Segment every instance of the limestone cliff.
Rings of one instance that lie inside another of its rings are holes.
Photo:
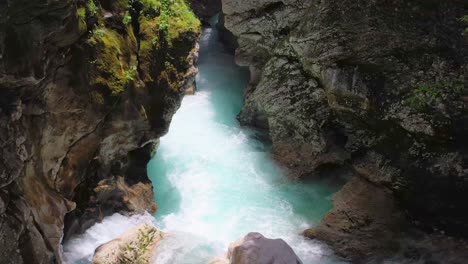
[[[121,211],[138,212],[145,210],[152,212],[156,209],[151,184],[146,174],[146,165],[159,137],[166,132],[173,114],[179,106],[185,86],[192,85],[196,71],[193,65],[200,24],[183,0],[163,1],[141,0],[128,1],[90,0],[16,0],[0,2],[0,263],[61,263],[60,245],[64,236],[79,232],[108,214]]]
[[[291,169],[292,175],[303,178],[324,175],[346,175],[350,180],[334,200],[334,208],[315,230],[309,230],[309,236],[327,241],[339,254],[361,260],[377,253],[392,255],[398,250],[399,240],[408,235],[407,230],[414,229],[468,238],[468,203],[468,162],[466,134],[468,130],[467,94],[468,74],[468,39],[464,30],[467,26],[461,18],[468,13],[467,1],[449,1],[423,0],[413,1],[391,0],[332,0],[308,1],[286,0],[222,0],[226,28],[236,36],[239,47],[236,52],[237,63],[251,67],[251,84],[245,96],[245,105],[238,118],[243,124],[268,129],[276,158]]]

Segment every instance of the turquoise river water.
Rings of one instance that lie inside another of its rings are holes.
[[[159,208],[154,216],[146,215],[129,217],[117,214],[106,218],[103,222],[92,227],[84,234],[72,239],[64,245],[64,253],[67,263],[89,263],[96,247],[116,237],[137,224],[144,222],[150,223],[170,234],[158,247],[155,258],[155,264],[208,264],[211,259],[223,256],[230,244],[250,232],[259,232],[269,238],[282,238],[290,245],[305,264],[338,262],[324,245],[301,237],[300,232],[317,223],[331,206],[331,196],[338,188],[324,182],[299,182],[288,179],[282,169],[270,157],[268,144],[263,143],[257,132],[239,126],[236,117],[242,106],[243,91],[248,82],[248,72],[235,65],[233,56],[227,53],[218,41],[218,31],[213,28],[205,28],[200,43],[199,73],[197,77],[198,92],[193,96],[186,96],[174,117],[168,134],[161,139],[156,155],[148,165],[148,171],[155,188],[155,198]]]

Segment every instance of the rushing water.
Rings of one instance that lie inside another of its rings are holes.
[[[336,262],[324,245],[303,238],[298,233],[318,222],[331,205],[330,196],[336,189],[325,183],[311,182],[305,183],[288,180],[281,168],[272,161],[268,147],[259,140],[260,136],[254,131],[240,127],[236,119],[242,105],[243,89],[248,81],[248,74],[234,63],[233,57],[226,52],[218,41],[217,30],[209,28],[204,30],[200,45],[199,73],[197,77],[198,94],[185,97],[181,107],[174,117],[168,134],[162,138],[156,155],[147,167],[155,188],[155,199],[160,207],[154,219],[148,216],[126,217],[115,215],[88,230],[85,234],[74,239],[65,245],[65,255],[69,263],[88,262],[95,248],[100,244],[114,238],[138,223],[151,222],[170,234],[158,247],[155,264],[207,264],[213,257],[222,256],[230,244],[250,232],[259,232],[267,237],[284,239],[295,251],[305,264]]]

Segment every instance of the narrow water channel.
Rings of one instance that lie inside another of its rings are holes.
[[[218,41],[218,33],[216,29],[208,28],[204,30],[200,45],[199,74],[197,78],[197,95],[185,97],[181,107],[174,117],[168,134],[162,138],[157,154],[149,165],[149,173],[155,187],[156,200],[160,208],[156,215],[156,222],[172,236],[160,245],[157,255],[157,263],[207,263],[210,257],[223,254],[230,244],[250,232],[255,231],[272,238],[282,238],[290,244],[305,263],[325,263],[322,256],[330,254],[321,246],[298,235],[301,231],[320,220],[323,215],[331,206],[330,197],[335,189],[326,184],[293,182],[287,179],[282,170],[271,160],[268,147],[259,140],[259,136],[253,131],[239,126],[236,117],[242,106],[243,91],[248,82],[248,73],[243,69],[235,65],[233,57],[225,51]]]
[[[235,65],[233,58],[218,41],[218,31],[214,28],[205,28],[200,43],[199,73],[197,77],[198,92],[193,96],[185,96],[181,107],[174,117],[168,134],[162,138],[156,155],[147,167],[155,189],[155,198],[159,208],[154,218],[147,216],[126,217],[115,215],[94,226],[83,235],[72,240],[65,247],[65,255],[69,263],[88,263],[97,245],[112,239],[140,222],[151,222],[171,235],[158,246],[155,264],[207,264],[214,257],[223,255],[230,244],[250,232],[259,232],[267,237],[284,239],[295,251],[305,264],[338,262],[324,245],[303,238],[298,233],[317,223],[331,206],[331,196],[337,189],[330,184],[322,182],[297,182],[288,179],[283,170],[270,158],[268,145],[261,141],[261,136],[254,131],[240,127],[236,119],[242,105],[243,91],[248,81],[248,72]]]

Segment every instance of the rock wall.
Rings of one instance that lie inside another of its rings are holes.
[[[468,6],[465,1],[421,1],[379,0],[369,1],[339,0],[301,1],[293,0],[222,0],[226,28],[236,36],[239,47],[236,52],[237,63],[251,67],[251,83],[245,95],[245,105],[238,119],[245,125],[268,129],[276,159],[291,169],[292,176],[304,178],[325,175],[346,175],[350,179],[343,189],[334,199],[334,208],[315,230],[309,230],[309,236],[327,241],[339,254],[361,260],[376,252],[390,255],[398,250],[399,239],[406,236],[406,230],[414,228],[430,233],[439,232],[459,237],[468,237],[467,199],[468,195],[467,115],[468,73],[468,38],[464,30],[467,26],[460,18],[468,13]]]
[[[187,2],[189,2],[196,15],[199,17],[203,24],[204,23],[209,23],[210,18],[221,12],[222,7],[221,6],[221,0],[191,0]]]
[[[146,174],[146,167],[159,137],[167,131],[172,115],[179,106],[185,87],[192,85],[196,71],[193,65],[200,24],[184,1],[176,0],[177,5],[163,5],[158,1],[58,0],[16,0],[0,2],[0,263],[61,263],[60,245],[64,237],[83,230],[106,215],[116,212],[156,211],[151,183]]]

